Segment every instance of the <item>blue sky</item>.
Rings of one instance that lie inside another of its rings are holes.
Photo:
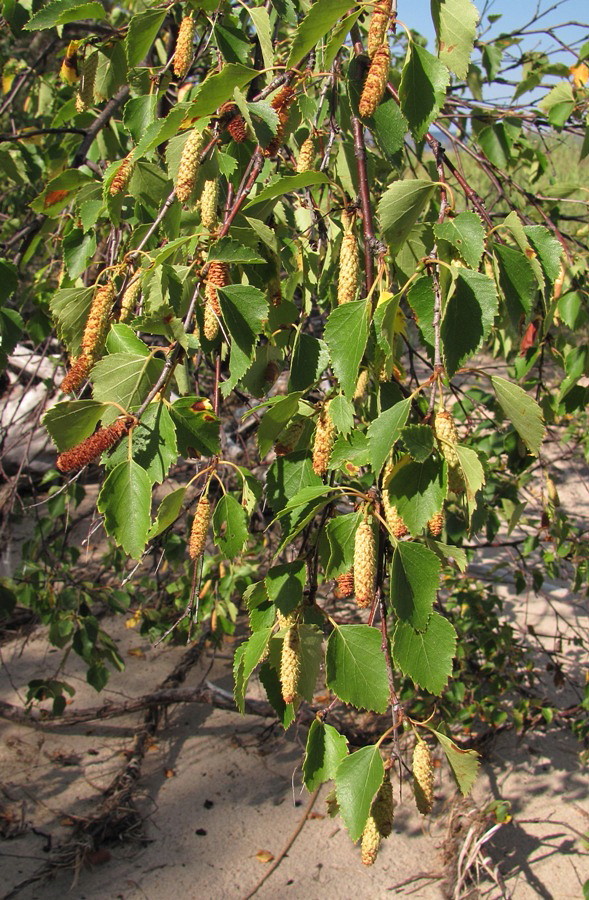
[[[504,32],[509,32],[520,28],[532,19],[537,9],[547,14],[529,28],[539,30],[570,21],[581,23],[584,27],[572,26],[556,29],[556,33],[566,48],[559,47],[550,36],[543,34],[531,34],[524,37],[520,47],[526,50],[556,51],[554,59],[569,66],[574,65],[577,57],[574,48],[578,49],[579,44],[589,40],[589,0],[508,0],[493,0],[487,3],[483,0],[473,0],[480,12],[485,14],[478,29],[488,29],[481,36],[486,42]],[[434,53],[435,42],[429,0],[398,0],[398,17],[408,26],[418,31],[428,39],[428,49]],[[509,91],[496,85],[491,92],[486,94],[487,99],[509,96]],[[487,17],[488,13],[502,16],[489,27]],[[531,95],[524,95],[523,101],[529,100]],[[518,75],[515,70],[509,77],[513,78]]]

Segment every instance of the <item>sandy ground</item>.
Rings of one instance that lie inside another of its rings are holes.
[[[310,797],[301,786],[300,764],[306,729],[292,727],[286,735],[268,719],[240,715],[200,705],[172,707],[167,724],[147,754],[138,793],[139,807],[146,817],[145,842],[116,845],[91,868],[82,870],[74,886],[71,871],[19,893],[22,898],[112,898],[118,900],[248,897],[269,864],[256,857],[262,851],[277,857],[303,816]],[[589,873],[589,857],[581,836],[589,831],[588,784],[579,762],[579,744],[560,727],[518,738],[512,732],[498,736],[488,748],[474,797],[480,807],[494,798],[511,801],[513,818],[485,846],[491,870],[498,863],[511,897],[579,898]],[[56,726],[42,732],[3,722],[0,767],[5,813],[22,822],[22,834],[2,843],[0,878],[7,892],[34,872],[46,860],[49,843],[66,838],[75,817],[91,814],[107,784],[124,764],[140,714],[72,727]],[[445,764],[438,770],[436,816],[424,821],[416,814],[407,785],[396,813],[395,829],[372,869],[365,869],[340,822],[326,817],[325,786],[290,852],[255,896],[306,898],[369,898],[411,894],[425,898],[442,897],[441,881],[432,878],[442,871],[441,845],[446,834],[446,814],[455,791]],[[111,621],[107,628],[130,653],[126,673],[114,675],[105,693],[113,702],[140,695],[158,684],[182,655],[184,648],[153,649],[120,622]],[[18,644],[3,647],[4,679],[2,698],[15,703],[20,699],[15,688],[59,661],[39,630],[23,648]],[[221,687],[230,688],[230,661],[205,658],[189,677],[187,687],[208,677]],[[97,704],[97,695],[84,683],[82,670],[72,658],[65,675],[77,688],[72,710]],[[488,897],[500,897],[502,892],[487,879]]]

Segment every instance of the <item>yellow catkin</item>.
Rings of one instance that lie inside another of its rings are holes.
[[[300,148],[296,166],[297,173],[304,173],[310,170],[313,164],[315,153],[315,143],[314,138],[311,134],[303,143]]]
[[[369,370],[365,369],[360,372],[357,382],[353,398],[355,400],[361,400],[365,395],[368,383],[368,371]]]
[[[327,471],[335,437],[336,429],[329,413],[329,402],[322,409],[316,428],[313,448],[312,463],[314,473],[321,476],[325,475]]]
[[[372,58],[378,49],[383,45],[387,34],[391,5],[390,0],[384,0],[384,2],[377,3],[374,9],[370,22],[367,41],[368,54]]]
[[[100,350],[107,329],[109,316],[115,296],[115,290],[112,281],[98,287],[93,299],[81,342],[82,354],[94,361]]]
[[[336,576],[336,587],[334,593],[337,599],[345,599],[351,597],[354,593],[354,577],[353,570]]]
[[[390,463],[385,469],[383,476],[382,487],[382,504],[385,520],[395,538],[400,540],[409,532],[395,505],[391,503],[388,488],[389,481],[392,475],[393,468]]]
[[[374,819],[379,833],[383,838],[389,837],[392,832],[394,819],[394,805],[392,785],[390,779],[390,770],[386,769],[383,782],[376,795],[371,807],[371,815]]]
[[[381,841],[381,837],[377,825],[373,816],[369,815],[368,819],[364,828],[361,841],[361,860],[363,865],[370,866],[375,863],[378,853]]]
[[[119,318],[119,323],[124,323],[130,319],[134,312],[139,297],[141,292],[141,279],[135,276],[125,290],[122,297]]]
[[[219,301],[217,288],[225,286],[229,284],[229,268],[227,263],[215,261],[210,264],[206,278],[207,282],[205,292],[206,300],[212,307],[217,316],[221,316],[221,310]]]
[[[359,256],[358,247],[355,235],[351,233],[346,233],[343,237],[340,253],[339,262],[339,272],[337,297],[339,305],[355,300],[358,282],[359,266]]]
[[[188,546],[189,555],[192,560],[197,560],[203,555],[211,517],[211,505],[208,497],[201,497],[198,502],[193,522],[190,536]]]
[[[200,200],[201,221],[204,226],[211,231],[217,227],[218,216],[219,184],[218,179],[205,180]]]
[[[219,331],[219,326],[218,317],[212,304],[208,301],[204,304],[203,315],[203,336],[209,341],[213,341],[217,338]]]
[[[442,511],[435,513],[432,517],[428,522],[428,529],[430,533],[433,537],[439,537],[442,532],[444,524],[444,515]]]
[[[436,413],[434,419],[433,428],[440,452],[448,464],[448,483],[450,490],[456,493],[461,493],[464,489],[464,483],[458,454],[456,448],[458,441],[458,437],[453,417],[449,412],[443,410]]]
[[[77,112],[82,112],[93,106],[94,102],[94,87],[99,60],[99,56],[98,52],[91,52],[85,59],[81,69],[81,80],[76,98],[76,108]]]
[[[183,79],[189,71],[193,56],[193,45],[195,30],[195,20],[191,17],[185,17],[182,21],[180,25],[174,58],[173,69],[177,78]]]
[[[276,612],[276,623],[280,631],[281,630],[287,628],[291,628],[296,622],[297,617],[296,610],[286,615],[282,614],[278,609]]]
[[[390,66],[390,52],[388,46],[383,44],[375,52],[364,85],[358,106],[359,112],[362,117],[372,116],[377,108],[385,92]]]
[[[109,189],[109,193],[114,196],[125,191],[132,175],[134,167],[133,152],[127,155],[118,168],[111,182]]]
[[[433,807],[434,795],[434,769],[430,750],[427,744],[423,740],[419,739],[414,749],[412,766],[414,779],[414,791],[417,808],[422,815],[426,815],[430,813]]]
[[[297,691],[300,672],[300,637],[298,627],[294,625],[288,629],[285,635],[282,648],[280,675],[281,689],[284,702],[288,704],[294,702],[297,696]]]
[[[185,203],[189,200],[194,188],[198,171],[200,164],[200,156],[204,140],[203,133],[194,129],[190,134],[184,145],[181,157],[175,185],[176,196],[181,203]]]
[[[365,520],[360,523],[355,535],[354,558],[353,570],[356,601],[359,607],[364,608],[368,607],[372,604],[375,594],[374,586],[376,563],[376,553],[374,533],[370,523]]]

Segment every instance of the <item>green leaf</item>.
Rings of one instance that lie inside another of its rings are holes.
[[[305,755],[303,766],[303,777],[306,788],[309,792],[313,792],[324,782],[335,779],[337,769],[341,761],[348,754],[346,738],[338,732],[334,727],[324,723],[318,719],[314,719],[308,732]]]
[[[328,560],[324,562],[324,576],[326,581],[338,575],[351,570],[353,563],[355,534],[361,519],[361,512],[355,512],[342,515],[338,515],[328,521],[325,530],[325,534],[329,549],[329,555]]]
[[[7,259],[0,259],[0,300],[4,301],[8,299],[12,293],[16,291],[19,281],[18,271],[15,265]]]
[[[214,540],[220,551],[228,560],[240,555],[248,538],[248,522],[246,510],[233,495],[227,494],[222,497],[216,505],[213,516]]]
[[[250,248],[242,246],[237,242],[229,238],[223,238],[211,245],[207,258],[207,263],[213,261],[219,261],[234,264],[255,264],[264,263],[265,261],[260,255]]]
[[[275,440],[298,410],[299,402],[302,392],[298,391],[283,397],[279,397],[272,407],[265,413],[258,428],[257,436],[260,458],[264,458]]]
[[[375,475],[378,476],[388,457],[395,443],[399,438],[408,416],[411,405],[411,398],[406,398],[383,412],[369,425],[368,432],[371,465]]]
[[[522,311],[528,315],[536,296],[538,287],[536,277],[529,259],[519,250],[504,244],[494,244],[493,250],[499,260],[500,283],[506,298],[513,319],[518,322]]]
[[[346,435],[350,433],[354,426],[354,407],[350,401],[341,394],[333,398],[329,404],[329,416],[339,433]]]
[[[288,391],[304,391],[313,385],[319,378],[329,363],[329,354],[325,342],[299,330],[296,337],[292,355],[289,381],[288,386]]]
[[[481,261],[484,250],[485,230],[478,215],[471,211],[464,211],[454,218],[441,223],[434,224],[434,233],[437,240],[444,240],[450,243],[458,252],[466,264],[475,270]]]
[[[134,329],[125,324],[118,323],[111,326],[106,341],[106,348],[108,353],[127,352],[131,352],[145,356],[149,356],[149,349],[145,343],[138,338]]]
[[[539,102],[539,106],[546,114],[551,125],[557,128],[561,128],[565,125],[575,106],[575,100],[572,86],[569,81],[562,81],[553,87],[545,97]]]
[[[548,281],[553,285],[560,273],[561,263],[563,253],[563,248],[557,238],[549,232],[547,228],[539,225],[529,225],[524,227],[524,231],[534,249],[538,255],[543,271]]]
[[[407,425],[401,431],[401,437],[411,457],[417,462],[423,462],[431,453],[434,447],[433,436],[433,431],[431,427],[426,425]]]
[[[340,18],[349,12],[351,5],[349,0],[316,0],[305,17],[296,29],[287,65],[288,68],[296,67],[303,58],[315,45],[322,38],[330,31]]]
[[[311,704],[315,692],[323,658],[322,646],[323,642],[323,633],[316,625],[302,624],[298,626],[300,646],[300,672],[297,687],[297,693],[305,700]]]
[[[265,69],[271,69],[274,65],[274,54],[272,42],[272,28],[268,11],[264,6],[260,6],[254,7],[248,6],[247,10],[254,24],[262,55]]]
[[[443,749],[448,762],[456,779],[459,788],[463,796],[467,796],[473,786],[476,779],[479,765],[479,754],[473,749],[465,750],[461,749],[449,738],[445,735],[433,729],[431,729]]]
[[[223,389],[227,394],[247,370],[251,362],[256,341],[263,328],[263,323],[268,315],[268,303],[264,293],[251,285],[235,284],[218,289],[224,323],[231,338],[230,377],[224,384]]]
[[[441,565],[439,558],[430,550],[422,544],[411,542],[399,542],[395,549],[391,569],[391,579],[390,586],[391,602],[399,619],[408,622],[418,631],[426,628],[432,611],[439,584]]]
[[[184,486],[173,491],[165,496],[160,504],[156,517],[148,533],[148,539],[150,540],[158,536],[176,521],[181,511],[186,489]]]
[[[407,294],[407,300],[415,316],[416,322],[431,359],[433,359],[433,348],[435,340],[435,335],[433,325],[434,295],[432,280],[429,276],[422,276],[414,282]]]
[[[81,341],[95,291],[95,287],[89,288],[78,288],[64,289],[57,292],[50,301],[50,308],[55,320],[59,338],[66,346],[72,357],[78,356],[81,348]]]
[[[381,644],[381,636],[379,630],[367,625],[344,625],[335,628],[328,639],[326,659],[326,679],[328,687],[342,700],[359,708],[384,713],[389,703],[389,686],[385,659]]]
[[[147,407],[138,426],[132,431],[132,457],[147,473],[152,483],[160,483],[164,481],[170,468],[178,460],[178,451],[176,441],[176,433],[173,421],[167,407],[161,402],[154,402]],[[128,442],[121,442],[108,460],[108,467],[111,468],[126,459],[128,454]]]
[[[458,368],[479,349],[483,341],[488,335],[492,327],[498,308],[498,297],[494,281],[486,275],[467,269],[459,268],[457,272],[453,293],[446,303],[441,329],[442,342],[447,372],[450,377],[454,375]]]
[[[478,12],[471,0],[431,0],[432,17],[436,32],[439,57],[458,78],[462,79],[466,77],[477,31],[477,25],[480,17]]]
[[[164,364],[162,359],[131,352],[119,352],[108,355],[98,362],[91,371],[91,379],[93,383],[93,395],[96,400],[115,402],[128,411],[138,408],[145,399],[161,374]],[[113,412],[113,417],[119,413]]]
[[[449,80],[449,72],[445,65],[421,46],[412,41],[408,49],[407,57],[402,72],[399,93],[401,108],[407,120],[411,131],[417,142],[423,138],[432,122],[437,116],[444,101]]]
[[[123,117],[124,125],[137,144],[146,130],[156,120],[158,97],[156,92],[129,99],[125,105]]]
[[[249,679],[253,671],[264,655],[271,636],[272,628],[265,628],[255,632],[239,647],[234,656],[234,696],[236,705],[242,714],[245,712],[245,694]]]
[[[357,841],[361,836],[367,821],[373,799],[381,785],[384,777],[384,766],[378,745],[364,746],[341,760],[336,773],[336,794],[340,813],[352,841]]]
[[[430,518],[441,509],[445,498],[446,490],[443,464],[431,455],[422,463],[414,462],[408,457],[403,458],[395,467],[388,483],[388,489],[391,503],[396,506],[401,517],[413,535],[420,535]]]
[[[225,102],[232,98],[234,89],[243,87],[255,78],[258,74],[255,70],[236,63],[227,63],[219,73],[209,75],[200,87],[195,100],[191,102],[187,111],[187,116],[194,118],[210,116]]]
[[[278,719],[286,731],[295,718],[295,711],[294,704],[285,704],[282,695],[281,685],[278,673],[266,660],[261,667],[259,673],[260,680],[266,692],[268,699],[275,711]]]
[[[269,599],[265,587],[264,582],[257,582],[248,586],[243,594],[243,601],[247,604],[251,631],[257,631],[269,627],[273,627],[276,616],[276,611],[274,606]]]
[[[356,22],[360,15],[364,11],[360,8],[345,18],[334,30],[325,48],[323,56],[323,66],[326,71],[330,69],[350,30]]]
[[[145,470],[133,460],[128,460],[116,466],[109,474],[103,484],[97,502],[97,508],[104,516],[104,524],[106,532],[113,537],[118,545],[133,558],[139,559],[145,547],[150,526],[151,492],[151,482]]]
[[[441,694],[452,672],[452,663],[456,647],[456,633],[451,623],[438,613],[434,611],[425,631],[416,631],[409,623],[402,621],[397,622],[393,636],[392,647],[394,661],[404,674],[412,679],[416,685],[435,695]]]
[[[409,130],[407,121],[396,101],[392,98],[385,97],[378,106],[371,118],[364,120],[371,131],[377,144],[388,159],[393,162],[404,144],[405,136]]]
[[[545,431],[541,409],[537,402],[520,387],[498,376],[492,376],[491,381],[501,408],[533,455],[538,455]]]
[[[485,482],[485,477],[482,465],[476,452],[468,447],[458,444],[455,448],[458,455],[466,487],[467,495],[469,501],[474,501],[475,495],[483,486]]]
[[[265,585],[268,596],[285,617],[302,603],[304,586],[306,581],[306,567],[304,561],[297,560],[290,563],[277,565],[270,568],[265,579]]]
[[[342,304],[332,311],[327,320],[324,332],[324,338],[329,350],[334,372],[345,395],[352,399],[355,391],[358,376],[359,366],[363,356],[368,336],[368,326],[369,304],[365,299]]]
[[[220,451],[220,421],[211,411],[194,409],[201,399],[193,396],[179,399],[172,404],[170,412],[176,426],[178,446],[180,454],[186,458],[201,455],[206,457],[218,455]]]
[[[408,236],[419,217],[426,207],[436,188],[432,182],[418,179],[406,179],[393,183],[383,195],[378,206],[378,214],[383,232],[392,252],[395,256]]]
[[[151,9],[133,16],[130,21],[125,43],[125,49],[128,63],[131,68],[140,64],[146,57],[162,25],[167,13],[166,9]]]
[[[104,7],[98,0],[90,0],[90,2],[80,2],[80,0],[54,0],[35,13],[24,26],[24,30],[32,31],[41,30],[85,19],[101,20],[106,18]]]
[[[272,200],[280,196],[308,187],[320,184],[325,184],[330,182],[329,177],[323,173],[311,171],[291,176],[283,176],[260,191],[260,193],[247,203],[245,207],[246,209],[254,205]]]
[[[98,422],[109,407],[102,403],[92,400],[74,400],[59,403],[49,409],[45,414],[42,421],[60,452],[71,448],[92,434]]]
[[[70,277],[73,281],[84,272],[96,250],[96,238],[94,233],[85,234],[81,229],[75,228],[65,236],[62,243],[63,249],[63,257]]]

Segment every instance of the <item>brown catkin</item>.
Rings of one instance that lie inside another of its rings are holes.
[[[173,65],[174,73],[177,78],[183,79],[189,71],[193,56],[193,45],[195,30],[195,20],[191,17],[185,17],[182,21],[179,29]]]
[[[422,815],[426,815],[430,813],[433,807],[434,795],[434,771],[430,749],[424,740],[418,739],[414,749],[412,766],[414,778],[414,791],[417,808]]]
[[[141,278],[135,276],[133,281],[127,287],[124,292],[122,297],[119,318],[119,323],[124,323],[130,319],[134,311],[138,299],[141,292]]]
[[[60,472],[67,473],[79,470],[95,460],[105,451],[109,449],[124,435],[129,431],[134,421],[130,416],[117,421],[111,425],[99,429],[93,434],[76,446],[64,452],[58,456],[56,464]]]
[[[286,126],[288,122],[289,114],[289,107],[294,99],[295,93],[294,89],[287,85],[278,92],[272,100],[270,105],[278,114],[278,121],[277,130],[275,136],[263,151],[264,156],[269,157],[275,156],[279,149],[282,143]]]
[[[227,124],[227,130],[234,141],[238,143],[244,142],[248,136],[248,127],[246,121],[239,111],[234,115]]]
[[[93,361],[85,355],[80,355],[72,364],[70,370],[62,381],[59,389],[64,393],[71,393],[79,389],[88,376]]]
[[[189,200],[194,188],[198,171],[200,164],[200,155],[204,141],[204,137],[201,131],[193,129],[185,143],[182,152],[175,185],[176,196],[181,203],[185,203]]]
[[[94,362],[100,352],[107,328],[110,313],[115,295],[115,289],[112,281],[98,287],[93,298],[81,343],[82,354]]]
[[[219,331],[219,326],[218,317],[212,304],[208,301],[206,301],[203,311],[203,336],[209,341],[213,341],[217,338]]]
[[[428,522],[428,529],[430,533],[433,537],[439,537],[442,532],[444,524],[444,515],[442,511],[441,511],[434,514]]]
[[[355,235],[349,231],[343,235],[339,259],[339,272],[337,298],[339,305],[355,300],[358,283],[359,265],[359,256],[358,247]]]
[[[368,607],[372,604],[375,595],[374,588],[376,553],[374,533],[370,523],[365,520],[360,523],[355,535],[354,558],[353,570],[356,601],[359,607],[364,608]]]
[[[354,593],[354,577],[353,570],[339,575],[336,578],[336,587],[334,592],[337,599],[345,599],[351,597]]]
[[[219,183],[219,179],[210,179],[205,181],[200,199],[201,221],[204,226],[211,231],[216,228],[218,217]]]
[[[94,105],[94,88],[99,59],[99,53],[96,51],[89,54],[84,60],[81,72],[81,80],[78,92],[76,98],[76,108],[77,112],[82,112]]]
[[[387,769],[382,783],[371,806],[371,814],[375,821],[379,834],[386,839],[392,833],[394,817],[394,805],[392,785],[390,779],[390,770]]]
[[[283,699],[286,704],[296,701],[297,691],[300,672],[300,637],[297,625],[292,625],[286,633],[283,641],[281,658],[280,679]]]
[[[296,166],[296,173],[304,173],[310,170],[313,164],[315,153],[315,143],[314,138],[311,134],[303,143],[300,148]]]
[[[384,0],[384,2],[377,3],[374,9],[370,22],[367,41],[368,54],[372,59],[379,47],[383,45],[387,34],[391,5],[390,0]]]
[[[314,473],[321,476],[325,475],[327,471],[335,437],[336,429],[329,413],[329,402],[325,404],[322,410],[317,423],[313,447],[312,464]]]
[[[363,865],[370,866],[375,863],[378,853],[381,841],[381,837],[377,825],[373,816],[369,815],[362,835],[361,844],[361,860]]]
[[[197,560],[203,555],[211,517],[211,506],[209,498],[204,496],[199,499],[195,513],[188,545],[188,549],[189,555],[192,560]]]
[[[220,316],[221,312],[218,295],[217,287],[223,287],[229,284],[229,268],[227,263],[215,261],[210,264],[207,275],[207,282],[205,292],[207,302],[211,305],[216,315]]]
[[[383,44],[376,50],[366,78],[358,106],[359,112],[362,117],[372,116],[377,108],[385,92],[390,66],[390,53],[388,45]]]
[[[132,175],[135,164],[133,158],[133,151],[127,155],[118,168],[110,184],[109,193],[114,196],[125,191]]]

